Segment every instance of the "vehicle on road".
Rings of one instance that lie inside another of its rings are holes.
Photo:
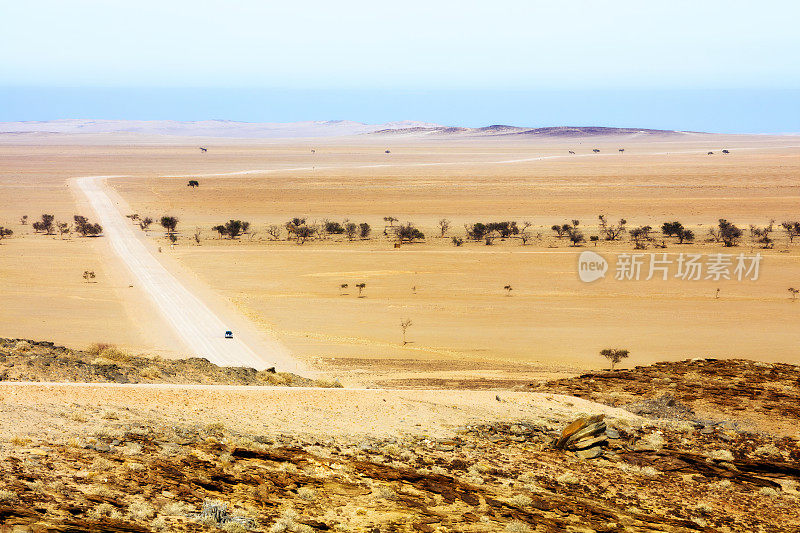
[[[231,339],[233,338],[233,334],[232,331],[228,330],[227,332],[226,330],[224,335],[226,339]]]

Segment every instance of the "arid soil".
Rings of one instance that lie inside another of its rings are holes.
[[[798,367],[755,363],[703,361],[645,367],[561,380],[537,386],[537,392],[411,391],[404,393],[318,389],[315,414],[294,410],[305,389],[286,397],[278,414],[316,417],[301,426],[280,423],[254,408],[243,392],[164,391],[152,392],[0,385],[4,425],[0,437],[0,513],[4,526],[24,525],[19,531],[365,531],[743,531],[800,531],[798,496],[800,449],[793,408],[774,409],[775,431],[763,423],[759,408],[777,400],[768,394],[752,410],[727,407],[753,401],[754,391],[781,390],[786,403],[796,403]],[[605,415],[602,434],[588,446],[554,447],[567,426],[579,416]],[[592,393],[624,405],[642,416],[579,399],[550,394],[589,382]],[[344,422],[361,406],[384,420]],[[698,410],[702,402],[718,406],[716,414]],[[649,398],[661,398],[674,393],[673,400],[647,404]],[[418,399],[421,411],[401,404]],[[327,411],[332,427],[323,424]]]

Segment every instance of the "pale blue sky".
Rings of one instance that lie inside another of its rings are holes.
[[[459,1],[411,0],[390,3],[370,1],[139,0],[133,3],[111,0],[4,0],[0,5],[0,96],[0,120],[78,117],[107,118],[168,117],[169,91],[152,91],[159,88],[189,88],[209,94],[208,117],[201,108],[191,118],[244,118],[235,101],[242,91],[331,91],[342,96],[313,118],[392,119],[434,120],[442,111],[420,101],[410,109],[416,116],[400,116],[402,104],[394,113],[390,93],[426,92],[483,95],[487,99],[474,101],[472,116],[465,108],[462,123],[478,121],[480,108],[493,107],[500,94],[567,90],[588,95],[596,91],[627,91],[646,99],[670,90],[680,95],[703,94],[706,99],[716,91],[745,91],[741,104],[758,99],[762,114],[775,117],[774,127],[757,125],[766,131],[800,130],[799,118],[785,118],[772,102],[775,91],[795,97],[800,89],[800,1],[559,1],[463,0]],[[90,105],[98,88],[129,90],[128,107],[117,111]],[[367,116],[346,116],[365,95],[383,99],[386,104]],[[648,107],[638,126],[655,126],[675,113]],[[49,107],[27,101],[30,87],[51,95]],[[60,95],[59,87],[85,88],[85,102]],[[519,109],[520,119],[502,121],[535,125],[536,109]],[[283,118],[307,118],[300,104],[285,103],[298,106],[295,115],[280,107]],[[581,123],[596,123],[603,115],[588,111]],[[267,120],[264,109],[254,109],[252,120]],[[714,130],[719,116],[702,129]],[[686,105],[700,107],[700,99]],[[511,108],[498,114],[513,115]]]

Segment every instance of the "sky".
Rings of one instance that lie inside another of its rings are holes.
[[[0,3],[0,121],[81,118],[276,121],[347,119],[375,123],[396,120],[417,120],[467,126],[506,123],[529,126],[558,125],[602,125],[733,132],[800,132],[800,30],[800,1],[625,1],[410,0],[388,3],[370,1],[172,0],[125,2],[110,0],[28,0]]]

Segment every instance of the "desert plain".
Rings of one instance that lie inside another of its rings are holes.
[[[276,139],[175,138],[170,136],[22,134],[0,137],[0,225],[14,232],[0,241],[0,338],[53,341],[69,369],[75,353],[95,353],[80,364],[100,381],[120,381],[109,367],[134,366],[127,353],[158,360],[120,387],[53,384],[77,378],[49,373],[56,364],[51,348],[6,341],[6,379],[46,384],[0,384],[0,398],[8,420],[2,428],[3,456],[37,472],[54,457],[67,466],[56,498],[18,480],[7,485],[3,502],[37,511],[0,514],[18,527],[63,527],[199,530],[223,526],[276,531],[337,530],[372,531],[751,530],[760,523],[746,512],[754,506],[771,511],[764,530],[797,529],[796,411],[779,411],[782,398],[796,399],[793,369],[798,360],[800,306],[790,288],[800,288],[800,238],[791,239],[780,223],[800,220],[800,140],[797,136],[678,133],[461,137],[409,131],[334,138]],[[31,227],[44,212],[69,223],[75,214],[97,219],[74,179],[98,175],[121,213],[155,220],[145,231],[129,220],[138,237],[165,268],[246,339],[278,341],[321,386],[284,392],[229,382],[191,389],[165,388],[163,362],[196,356],[168,323],[105,237],[42,234]],[[554,452],[548,439],[569,421],[605,414],[612,445],[595,472],[577,450]],[[680,254],[760,256],[758,276],[688,280],[675,276]],[[713,406],[714,386],[701,386],[717,369],[682,367],[691,360],[754,360],[766,366],[719,367],[738,376],[725,378],[735,401]],[[640,279],[615,279],[615,261],[639,253],[669,261],[668,279],[649,279],[646,261]],[[605,278],[590,283],[579,279],[578,258],[583,251],[595,251],[611,263]],[[609,363],[598,354],[604,347],[630,350],[613,375],[645,384],[636,389],[602,381]],[[222,500],[259,521],[210,520],[201,503]],[[628,229],[651,225],[651,236],[637,248],[628,232],[606,241],[598,216]],[[472,240],[467,226],[515,220],[520,233]],[[732,248],[710,236],[722,218],[744,230]],[[676,489],[662,509],[648,508],[664,472]],[[316,233],[303,243],[287,238],[286,222],[302,218]],[[691,243],[660,233],[661,224],[677,220],[695,234]],[[368,223],[368,236],[324,231],[325,223]],[[247,232],[229,239],[212,229],[232,219],[250,222]],[[550,227],[577,222],[587,241],[575,245]],[[675,363],[681,377],[674,379],[627,367]],[[425,237],[399,243],[395,227],[411,222]],[[654,412],[621,406],[674,394]],[[130,478],[143,469],[151,476],[143,493],[132,492]],[[271,474],[273,490],[249,478],[251,467]],[[767,405],[752,412],[735,399],[768,397]],[[179,219],[172,240],[158,221],[166,215]],[[709,495],[705,507],[682,511],[680,502]],[[174,470],[192,467],[200,472],[176,482]],[[767,384],[755,392],[745,383],[756,374]],[[19,371],[25,353],[38,362]],[[158,490],[158,476],[178,485]],[[634,478],[629,491],[618,489],[628,475]],[[81,501],[64,515],[65,501]]]

